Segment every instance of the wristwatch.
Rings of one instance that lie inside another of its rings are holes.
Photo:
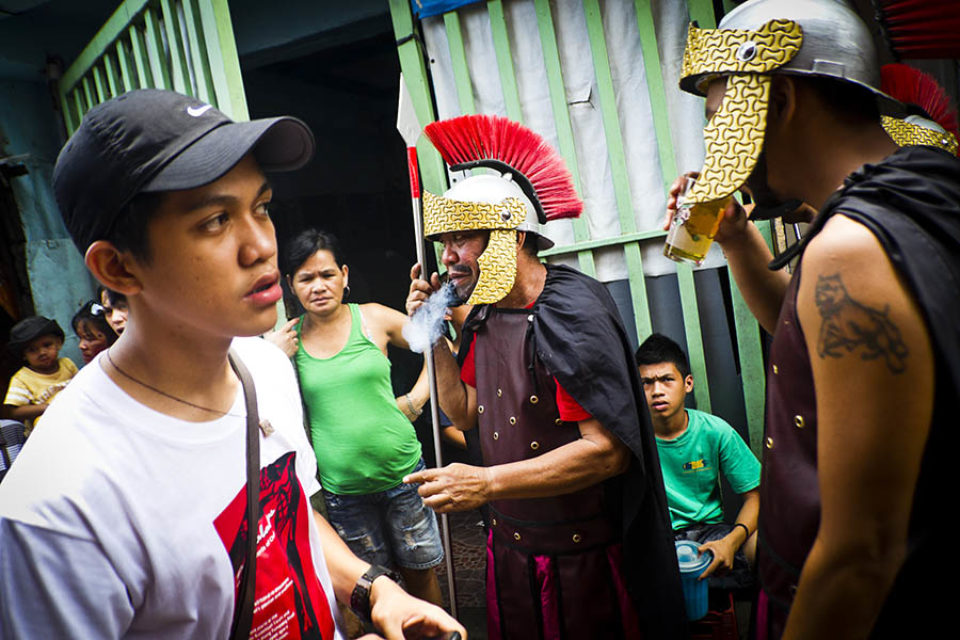
[[[371,618],[370,595],[371,586],[375,579],[385,574],[394,581],[398,581],[398,577],[395,573],[380,565],[371,565],[366,571],[358,580],[352,592],[350,600],[350,606],[353,612],[357,614],[362,620],[369,622]]]

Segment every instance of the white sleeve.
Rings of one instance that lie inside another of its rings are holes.
[[[125,587],[97,544],[91,541],[5,519],[0,520],[0,639],[62,638],[67,639],[120,638],[131,623],[134,614]]]

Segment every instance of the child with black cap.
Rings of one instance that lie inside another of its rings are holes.
[[[11,330],[7,348],[24,361],[24,366],[15,373],[11,380],[4,400],[3,417],[22,422],[25,427],[25,434],[29,435],[37,419],[44,413],[52,399],[62,390],[78,371],[76,365],[68,358],[59,356],[65,336],[57,322],[42,316],[30,316],[16,323]]]
[[[407,595],[382,567],[372,566],[353,555],[330,525],[310,507],[309,498],[318,491],[316,458],[305,435],[297,383],[290,361],[278,348],[257,337],[275,325],[280,291],[275,231],[269,213],[273,191],[264,171],[291,171],[306,165],[314,151],[313,135],[304,123],[290,116],[234,123],[212,105],[168,91],[139,89],[92,107],[59,156],[53,182],[64,222],[91,272],[104,286],[126,296],[130,311],[121,338],[80,372],[52,407],[0,487],[0,638],[344,638],[335,601],[350,605],[389,638],[421,638],[464,629],[440,608]]]

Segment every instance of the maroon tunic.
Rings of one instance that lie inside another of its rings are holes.
[[[817,472],[817,414],[812,369],[796,310],[796,297],[801,274],[798,267],[787,289],[770,350],[766,397],[766,421],[760,490],[761,502],[757,556],[759,578],[769,603],[770,638],[780,638],[796,590],[801,569],[819,528],[820,502]]]
[[[487,594],[489,638],[493,639],[568,638],[614,638],[637,637],[636,615],[626,595],[620,567],[620,522],[601,483],[570,494],[546,498],[491,501],[491,531],[488,540]],[[528,310],[490,309],[488,319],[477,330],[476,368],[478,405],[478,426],[484,465],[491,466],[533,458],[580,438],[578,424],[561,421],[556,405],[554,377],[531,354],[528,329],[533,317]]]

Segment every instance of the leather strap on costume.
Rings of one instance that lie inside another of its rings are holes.
[[[234,614],[229,639],[238,640],[250,637],[255,597],[256,560],[259,514],[260,457],[259,452],[259,421],[255,386],[249,371],[232,348],[228,355],[231,367],[241,381],[246,409],[246,435],[247,507],[246,511],[247,533],[247,553],[237,594],[239,599],[235,604]]]

